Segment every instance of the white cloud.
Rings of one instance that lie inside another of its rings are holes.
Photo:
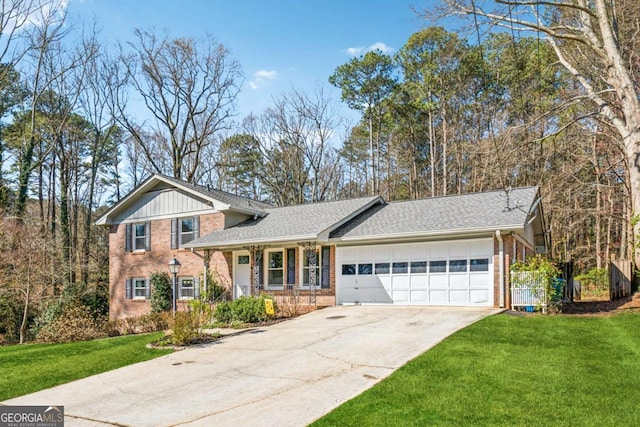
[[[254,79],[249,81],[249,86],[254,90],[256,90],[262,86],[266,80],[274,80],[278,78],[278,72],[274,70],[258,70],[254,75]]]
[[[350,56],[357,56],[363,53],[372,51],[379,50],[383,53],[392,53],[395,49],[387,45],[383,42],[377,42],[367,47],[350,47],[344,50],[344,53]]]
[[[387,46],[385,43],[381,42],[376,42],[368,48],[368,51],[379,50],[384,53],[388,53],[393,51],[395,50],[391,47]]]

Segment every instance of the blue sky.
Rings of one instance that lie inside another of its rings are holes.
[[[336,67],[348,61],[354,53],[363,53],[374,45],[390,53],[396,52],[412,34],[428,24],[411,9],[425,9],[436,2],[429,0],[228,0],[71,0],[67,8],[71,18],[88,23],[95,18],[104,38],[111,41],[132,39],[134,28],[168,30],[171,36],[196,38],[208,32],[229,49],[241,65],[246,79],[238,100],[239,119],[251,112],[260,113],[271,104],[271,97],[295,88],[309,91],[321,84],[328,89],[331,97],[338,101],[341,93],[326,82]],[[359,117],[354,113],[350,113],[350,120]],[[347,106],[341,106],[341,111],[347,114]]]

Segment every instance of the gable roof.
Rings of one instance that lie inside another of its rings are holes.
[[[150,176],[123,198],[115,204],[100,217],[95,222],[96,225],[108,225],[112,223],[112,219],[120,212],[125,209],[137,200],[144,194],[163,183],[167,185],[210,202],[218,210],[229,210],[236,211],[251,215],[265,215],[265,208],[272,206],[266,203],[253,200],[226,192],[188,183],[184,181],[159,174],[155,174]]]
[[[373,208],[332,232],[330,238],[335,241],[350,241],[399,238],[424,237],[463,234],[475,234],[491,232],[496,230],[509,231],[523,230],[527,222],[531,218],[539,197],[537,186],[512,189],[508,199],[504,191],[494,191],[437,197],[418,200],[394,202]]]
[[[294,242],[312,240],[327,241],[330,232],[373,206],[384,202],[380,195],[362,198],[280,207],[264,208],[266,216],[250,219],[231,228],[216,230],[184,246],[189,248],[228,247],[241,247],[245,245],[257,245],[278,242]]]

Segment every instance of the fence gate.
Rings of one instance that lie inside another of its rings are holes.
[[[631,260],[611,260],[609,267],[609,295],[611,300],[623,298],[631,295],[632,265]]]

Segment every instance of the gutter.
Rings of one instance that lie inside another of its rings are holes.
[[[502,238],[501,232],[499,229],[495,231],[495,234],[499,244],[499,286],[500,284],[499,293],[499,307],[504,309],[505,305],[505,290],[504,259],[504,242]]]

